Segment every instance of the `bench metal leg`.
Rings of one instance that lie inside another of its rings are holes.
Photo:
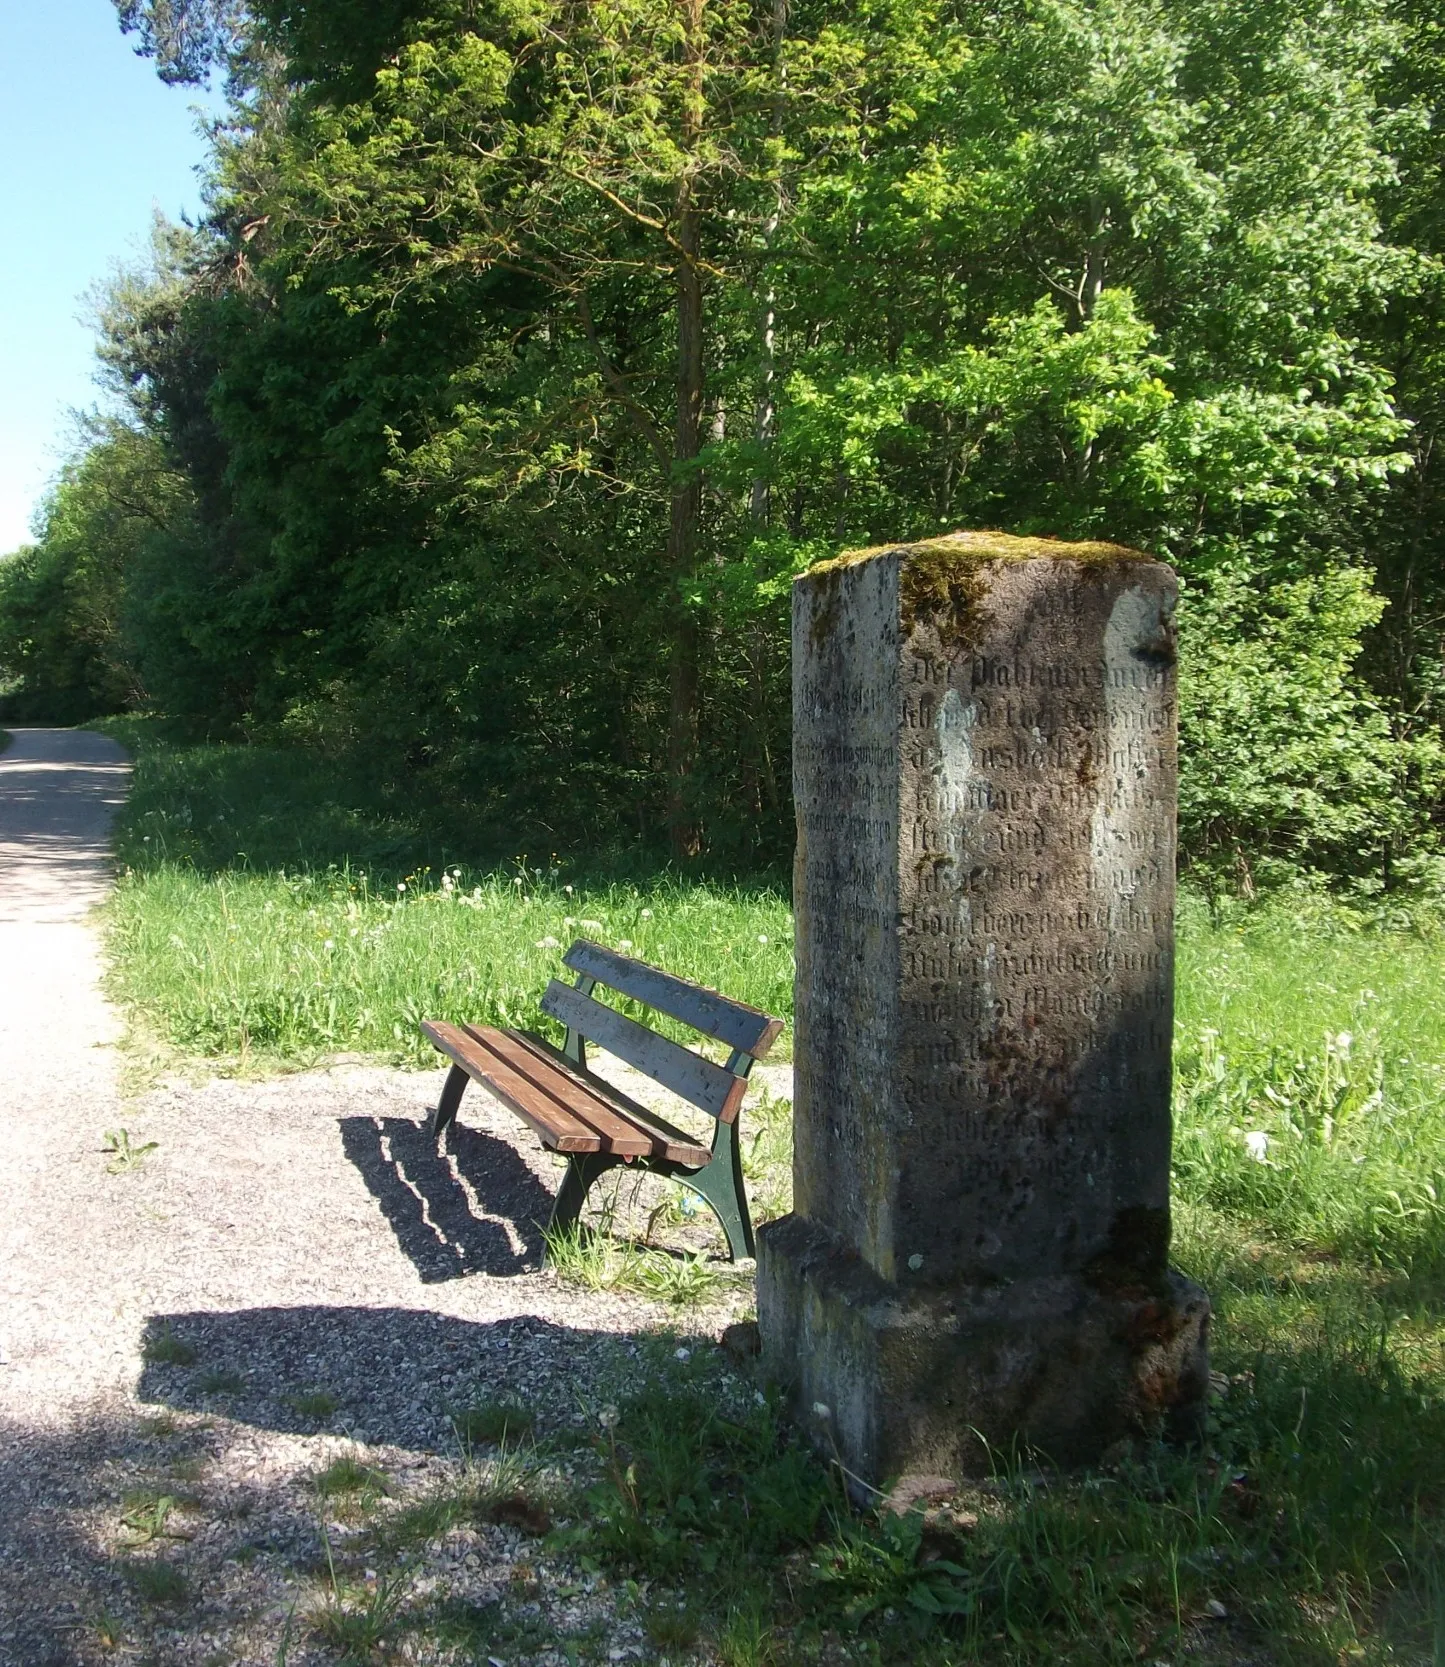
[[[470,1079],[468,1073],[459,1066],[453,1065],[445,1083],[428,1132],[434,1140],[440,1138],[449,1124],[455,1120],[462,1095]]]
[[[567,1154],[567,1167],[564,1178],[555,1198],[548,1226],[549,1232],[574,1227],[578,1221],[590,1188],[602,1175],[623,1162],[620,1157],[599,1153]]]
[[[712,1162],[703,1169],[695,1171],[672,1170],[673,1177],[704,1199],[716,1214],[727,1236],[732,1260],[755,1256],[755,1240],[745,1191],[737,1124],[719,1121],[714,1141]]]

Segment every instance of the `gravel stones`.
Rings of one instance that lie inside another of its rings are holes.
[[[397,1660],[563,1663],[566,1647],[619,1661],[642,1653],[640,1624],[606,1581],[544,1551],[526,1521],[446,1520],[427,1534],[406,1513],[486,1481],[491,1451],[464,1452],[451,1416],[488,1399],[517,1399],[532,1413],[543,1452],[526,1484],[559,1501],[589,1478],[589,1433],[653,1373],[688,1369],[673,1359],[675,1311],[633,1295],[569,1291],[542,1268],[539,1230],[559,1175],[515,1116],[475,1089],[444,1156],[420,1132],[443,1078],[353,1065],[261,1081],[170,1081],[123,1101],[116,1081],[116,1018],[100,997],[97,937],[78,916],[104,885],[104,835],[119,753],[99,737],[20,731],[13,751],[65,799],[36,809],[0,767],[0,882],[10,887],[23,861],[32,917],[0,921],[0,1126],[7,1176],[0,1244],[0,1667],[67,1667],[123,1657],[167,1667],[302,1667],[338,1659],[306,1620],[339,1587],[345,1609],[390,1604],[415,1629],[397,1634]],[[387,1491],[367,1501],[320,1495],[316,1476],[344,1458],[383,1474]],[[688,1329],[715,1337],[748,1297],[730,1285],[712,1311],[692,1313]],[[123,1128],[144,1158],[113,1173],[103,1136]]]

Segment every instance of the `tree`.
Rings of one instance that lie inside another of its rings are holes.
[[[1242,843],[1289,864],[1364,872],[1383,861],[1360,821],[1325,814],[1327,798],[1364,809],[1387,779],[1404,809],[1391,845],[1429,838],[1437,796],[1423,705],[1428,643],[1411,651],[1414,718],[1364,687],[1353,658],[1379,612],[1372,571],[1400,617],[1429,560],[1395,564],[1425,435],[1396,411],[1386,350],[1422,414],[1430,378],[1413,315],[1434,198],[1420,88],[1386,66],[1404,35],[1386,0],[1345,0],[1326,15],[1297,1],[984,0],[758,0],[419,0],[362,8],[336,0],[259,0],[225,47],[251,78],[219,143],[209,249],[148,328],[121,331],[153,394],[167,445],[196,487],[198,540],[181,539],[219,706],[317,734],[388,724],[412,769],[560,836],[570,783],[585,780],[607,828],[667,826],[675,854],[786,840],[786,592],[798,567],[837,548],[971,524],[1126,539],[1170,556],[1185,577],[1187,852],[1222,873]],[[1202,760],[1249,747],[1253,725],[1273,737],[1252,772],[1212,772]],[[1364,737],[1368,769],[1330,774],[1352,729]],[[1304,793],[1310,753],[1330,793]],[[1315,751],[1284,746],[1291,723]]]

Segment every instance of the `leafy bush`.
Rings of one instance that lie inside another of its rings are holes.
[[[1402,740],[1384,708],[1354,671],[1363,636],[1384,610],[1364,570],[1345,567],[1264,586],[1239,572],[1219,572],[1187,588],[1182,611],[1180,840],[1190,871],[1211,889],[1233,885],[1246,892],[1309,870],[1371,879],[1377,887],[1391,885],[1401,857],[1435,848],[1433,817],[1445,783],[1445,751],[1433,730]]]

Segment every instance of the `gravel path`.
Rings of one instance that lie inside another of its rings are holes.
[[[451,1151],[438,1157],[419,1132],[442,1077],[352,1066],[263,1081],[172,1082],[125,1103],[116,1087],[116,1024],[98,989],[98,941],[84,914],[105,893],[108,821],[124,790],[125,758],[114,744],[86,732],[30,729],[0,759],[0,1125],[7,1169],[0,1233],[0,1665],[53,1667],[125,1656],[152,1663],[311,1663],[339,1658],[298,1620],[316,1600],[322,1507],[311,1483],[339,1455],[352,1455],[389,1476],[394,1506],[462,1475],[453,1413],[485,1399],[516,1394],[536,1410],[542,1432],[589,1428],[602,1402],[674,1356],[657,1337],[677,1316],[640,1298],[568,1292],[541,1268],[538,1229],[557,1175],[509,1113],[472,1090]],[[518,1592],[506,1637],[531,1639],[526,1648],[497,1646],[499,1660],[562,1661],[557,1639],[591,1640],[575,1659],[619,1660],[643,1654],[642,1634],[596,1577],[537,1579],[543,1564],[519,1527],[472,1522],[444,1535],[405,1565],[410,1602],[483,1603]],[[346,1575],[348,1534],[357,1539],[355,1579],[366,1589],[366,1533],[335,1522],[332,1547]],[[746,1293],[686,1325],[714,1337]],[[442,1662],[474,1658],[415,1642],[401,1658]],[[145,1571],[160,1560],[179,1576],[168,1596]],[[107,1131],[123,1131],[133,1157],[102,1150]]]

